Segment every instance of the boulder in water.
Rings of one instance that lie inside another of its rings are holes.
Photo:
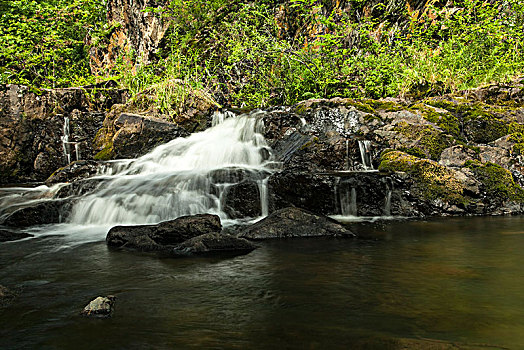
[[[293,207],[289,207],[274,212],[264,219],[250,226],[241,232],[238,236],[244,238],[258,240],[277,238],[311,237],[320,236],[334,236],[353,237],[356,235],[345,227],[334,220],[324,216],[314,214],[302,209]]]
[[[26,227],[39,225],[59,223],[60,221],[62,209],[68,203],[63,200],[50,200],[48,201],[41,202],[33,206],[22,208],[17,210],[11,214],[4,220],[3,224],[7,226],[16,227]]]
[[[164,252],[168,253],[172,251],[174,246],[194,237],[210,233],[218,233],[222,230],[219,216],[208,214],[199,214],[197,215],[180,217],[176,219],[153,225],[117,226],[111,228],[107,235],[106,240],[107,244],[112,247],[143,251],[147,251]]]
[[[33,236],[29,234],[24,232],[17,232],[6,230],[0,229],[0,242],[12,241],[21,239],[29,237]]]
[[[110,317],[113,311],[114,307],[115,300],[115,296],[109,295],[111,296],[104,297],[100,296],[93,300],[83,309],[81,313],[83,316],[90,317],[103,318]]]
[[[232,254],[237,255],[246,254],[257,248],[252,243],[245,239],[236,237],[228,234],[214,233],[203,234],[185,241],[174,248],[174,253],[180,255],[196,255],[223,254]]]

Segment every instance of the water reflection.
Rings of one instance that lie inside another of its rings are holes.
[[[260,248],[248,255],[231,259],[161,259],[151,255],[108,251],[103,242],[78,245],[56,251],[55,247],[63,245],[64,237],[52,236],[0,245],[0,283],[18,290],[19,296],[11,305],[0,310],[0,349],[66,348],[168,349],[173,348],[378,348],[402,348],[406,338],[435,339],[469,344],[474,348],[484,344],[517,349],[524,343],[524,276],[522,272],[524,235],[506,232],[520,232],[524,219],[520,217],[505,218],[476,218],[421,221],[354,224],[353,229],[359,233],[377,239],[359,240],[315,239],[264,242]],[[107,320],[86,320],[77,314],[91,298],[104,294],[117,294],[117,306],[114,318]],[[417,348],[411,343],[407,348]]]

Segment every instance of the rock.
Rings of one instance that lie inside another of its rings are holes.
[[[442,151],[441,158],[439,164],[449,167],[461,167],[469,160],[473,160],[478,158],[478,156],[474,150],[465,147],[461,145],[449,147]]]
[[[247,239],[259,240],[277,238],[309,237],[322,236],[333,236],[354,237],[355,235],[345,227],[334,220],[324,216],[320,216],[299,208],[288,207],[274,212],[267,217],[243,230],[238,236]]]
[[[297,172],[285,170],[281,172],[273,174],[268,180],[269,196],[269,207],[274,210],[292,206],[303,208],[318,214],[331,215],[336,213],[336,206],[335,193],[336,179],[332,176],[324,176],[307,172]]]
[[[12,295],[11,291],[7,288],[1,285],[0,286],[0,299],[3,299],[11,295]]]
[[[62,212],[64,212],[66,207],[69,203],[63,200],[47,200],[49,201],[44,201],[32,206],[19,209],[14,212],[7,217],[2,224],[11,227],[26,227],[39,225],[59,223],[60,221]]]
[[[160,2],[153,0],[147,0],[139,2],[127,0],[108,0],[106,4],[107,13],[106,14],[107,20],[112,26],[107,36],[102,43],[94,44],[95,38],[88,37],[87,44],[90,49],[89,54],[91,71],[97,75],[102,75],[114,68],[122,54],[132,55],[132,53],[139,53],[134,63],[146,65],[152,62],[157,50],[160,46],[165,33],[169,25],[169,21],[164,18],[161,12],[157,13],[153,11],[144,11],[148,8],[156,8]],[[99,36],[95,40],[100,40]]]
[[[18,240],[29,237],[32,237],[33,235],[23,232],[17,232],[0,229],[0,242],[2,242]]]
[[[81,160],[77,161],[74,161],[68,165],[59,169],[54,173],[45,181],[48,186],[58,183],[69,183],[77,181],[96,175],[100,167],[101,163],[96,161],[90,160]]]
[[[204,255],[224,253],[237,255],[249,253],[257,247],[245,239],[239,238],[228,234],[214,233],[210,233],[202,235],[187,240],[180,244],[175,246],[173,250],[175,254],[182,255]]]
[[[258,184],[252,181],[247,181],[235,185],[229,186],[226,190],[225,196],[224,211],[232,219],[249,217],[254,218],[262,215],[261,208],[260,193]]]
[[[178,137],[184,137],[190,135],[187,131],[175,124],[149,117],[135,114],[126,113],[122,113],[113,121],[114,116],[119,111],[113,111],[104,122],[105,127],[95,140],[99,152],[95,155],[95,159],[104,160],[123,158],[135,158],[143,155],[147,153],[157,146],[170,141]]]
[[[117,102],[122,103],[127,99],[127,93],[123,90],[119,90],[115,88],[93,87],[58,89],[42,89],[39,94],[32,92],[26,86],[12,85],[0,85],[0,183],[15,183],[31,181],[43,181],[59,168],[68,164],[64,155],[62,139],[66,117],[69,118],[70,136],[68,141],[74,143],[65,145],[71,153],[71,159],[76,160],[75,145],[78,145],[81,158],[90,159],[92,152],[91,142],[97,131],[102,125],[105,115],[104,111]]]
[[[109,295],[111,296],[104,297],[100,296],[93,300],[82,310],[81,315],[88,317],[105,318],[109,317],[112,315],[116,298],[115,296]]]
[[[204,234],[211,233],[217,233],[221,231],[221,224],[218,216],[209,214],[199,214],[197,215],[180,217],[171,221],[167,221],[154,225],[116,226],[110,229],[105,240],[109,246],[116,248],[122,248],[134,250],[170,253],[173,250],[174,246],[194,237]]]

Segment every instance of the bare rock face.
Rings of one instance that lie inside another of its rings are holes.
[[[106,5],[107,11],[107,22],[113,24],[112,30],[109,39],[101,45],[93,45],[90,51],[90,65],[93,73],[102,75],[107,71],[114,67],[118,58],[121,56],[129,55],[132,51],[141,55],[134,63],[147,64],[151,62],[168,28],[168,21],[162,18],[161,14],[156,14],[152,12],[144,11],[148,8],[157,8],[163,6],[167,1],[148,0],[142,1],[118,0],[108,0]],[[90,39],[87,44],[92,44]]]
[[[0,183],[35,181],[43,181],[57,169],[68,164],[69,160],[89,159],[92,155],[92,140],[105,119],[105,110],[110,108],[113,104],[125,102],[126,93],[121,90],[100,86],[96,87],[58,89],[44,89],[38,94],[30,91],[27,87],[15,85],[1,85],[0,90]],[[62,138],[64,134],[64,126],[67,122],[69,130],[69,142],[65,146],[70,155],[70,159],[65,156]]]
[[[104,297],[100,296],[91,301],[88,305],[87,304],[80,314],[87,317],[104,318],[110,317],[114,309],[114,305],[116,297],[111,295],[110,296]]]
[[[119,113],[116,109],[108,116],[104,122],[104,126],[98,134],[94,142],[98,147],[95,159],[102,160],[107,160],[117,158],[134,158],[145,154],[151,150],[156,146],[170,141],[175,138],[188,136],[190,134],[186,130],[174,124],[153,118],[136,114],[124,113],[120,113],[113,121],[112,116]]]

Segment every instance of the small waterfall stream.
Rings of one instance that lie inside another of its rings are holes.
[[[71,152],[69,139],[70,135],[70,130],[69,117],[65,116],[64,119],[63,132],[63,136],[61,137],[63,149],[64,157],[66,161],[66,165],[70,163],[71,163]]]
[[[358,143],[361,156],[361,159],[364,170],[374,170],[371,157],[371,141],[367,140],[359,140]]]

